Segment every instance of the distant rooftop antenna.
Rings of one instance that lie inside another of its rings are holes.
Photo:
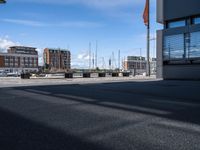
[[[111,70],[112,63],[112,59],[110,57],[109,59],[109,69]]]
[[[96,41],[96,47],[95,60],[95,65],[97,69],[98,66],[98,41]]]
[[[91,69],[91,41],[89,44],[89,69]]]
[[[115,69],[116,67],[116,62],[114,52],[112,52],[112,69]]]
[[[120,49],[118,52],[118,67],[119,71],[121,67],[120,64],[120,60],[121,58],[120,53]]]
[[[102,69],[105,69],[106,67],[105,60],[103,56],[102,58]]]
[[[95,62],[94,53],[93,54],[92,59],[92,63],[93,67],[92,68],[94,69]]]

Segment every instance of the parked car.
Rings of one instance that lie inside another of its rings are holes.
[[[6,77],[7,76],[6,72],[5,72],[1,70],[0,71],[0,77]]]
[[[12,73],[14,72],[10,73],[7,73],[7,77],[18,77],[19,76],[18,73]]]

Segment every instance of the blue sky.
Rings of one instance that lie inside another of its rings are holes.
[[[8,46],[17,45],[32,46],[38,48],[40,56],[40,64],[42,64],[42,55],[43,49],[47,47],[54,48],[61,48],[65,49],[69,48],[72,54],[72,67],[83,68],[88,66],[88,56],[89,42],[92,42],[92,50],[95,51],[95,44],[98,40],[98,63],[101,68],[102,64],[102,57],[104,57],[106,65],[108,61],[114,51],[116,59],[119,48],[121,51],[121,56],[124,57],[128,55],[140,55],[140,48],[142,48],[142,55],[145,56],[146,46],[146,28],[143,23],[142,15],[144,7],[145,0],[7,0],[7,5],[0,5],[0,47],[3,52]],[[151,37],[155,36],[156,29],[161,27],[156,23],[155,4],[155,0],[151,0]],[[151,53],[155,55],[155,41],[152,40]]]

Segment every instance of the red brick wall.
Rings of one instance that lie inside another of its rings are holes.
[[[5,67],[4,56],[0,56],[0,67]]]

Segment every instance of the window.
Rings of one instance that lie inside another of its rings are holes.
[[[200,24],[200,17],[197,17],[193,19],[193,24]]]
[[[179,35],[165,36],[164,39],[164,60],[168,60],[177,59],[183,58],[185,57],[184,50],[184,34],[177,34]]]
[[[189,52],[188,56],[189,54],[189,58],[200,58],[200,32],[194,32],[190,34],[191,38],[190,41]]]
[[[195,32],[182,34],[167,36],[164,37],[164,38],[163,57],[164,61],[183,60],[200,60],[200,30],[199,32]]]
[[[186,20],[179,20],[181,21],[176,21],[168,22],[167,27],[168,28],[173,28],[186,26]]]

